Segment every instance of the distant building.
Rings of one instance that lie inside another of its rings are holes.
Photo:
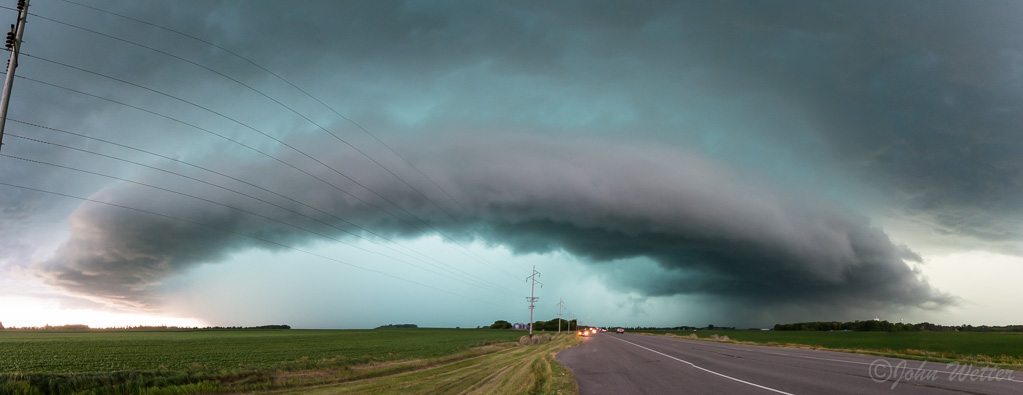
[[[528,329],[528,325],[523,323],[517,323],[513,324],[513,329],[518,330],[526,330]]]

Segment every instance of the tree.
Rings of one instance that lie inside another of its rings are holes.
[[[490,327],[490,329],[508,329],[512,328],[512,324],[510,322],[503,320],[496,320]]]
[[[559,327],[559,322],[561,331],[566,331],[570,330],[569,328],[570,322],[563,319],[558,318],[554,318],[546,322],[546,329],[548,330],[557,331]]]
[[[413,324],[389,324],[375,328],[378,329],[388,329],[392,328],[417,329],[419,325]]]

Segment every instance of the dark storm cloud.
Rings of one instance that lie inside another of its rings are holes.
[[[610,282],[646,295],[695,294],[782,305],[811,300],[821,305],[841,300],[864,309],[879,303],[926,307],[948,303],[950,298],[930,288],[903,262],[921,259],[868,220],[881,218],[875,207],[841,208],[824,197],[854,191],[878,192],[897,214],[925,223],[938,232],[980,240],[1017,253],[1023,220],[1023,143],[1018,126],[1023,114],[1023,4],[1003,2],[717,2],[589,3],[583,2],[485,4],[474,2],[149,3],[143,10],[128,2],[114,10],[202,36],[280,72],[391,141],[417,141],[415,161],[469,207],[466,213],[449,207],[488,242],[521,252],[565,251],[598,263],[643,256],[660,264],[660,272],[622,273]],[[44,267],[47,277],[71,290],[135,303],[150,303],[150,287],[168,276],[254,246],[273,248],[244,237],[86,204],[73,214],[72,237]],[[434,232],[411,226],[313,181],[243,155],[209,158],[221,146],[192,141],[115,107],[19,82],[20,93],[67,111],[12,113],[66,126],[83,124],[97,134],[189,156],[263,181],[276,190],[294,191],[376,231],[405,236]],[[242,119],[295,116],[264,102],[254,105],[251,92],[183,63],[42,21],[32,21],[40,36],[31,52],[151,85],[215,108]],[[73,7],[49,8],[45,3],[36,9],[184,55],[271,92],[299,108],[321,108],[244,62],[184,38]],[[319,238],[288,227],[226,209],[182,202],[136,186],[92,187],[99,197],[301,246]],[[302,144],[446,232],[463,240],[473,239],[443,213],[367,163],[339,158],[319,140]],[[38,63],[36,69],[66,85],[118,95],[128,102],[166,107],[165,98],[133,96],[127,88]],[[14,178],[46,180],[48,190],[77,178],[23,170]],[[217,196],[247,208],[256,203],[220,191],[181,186],[185,190]],[[311,126],[298,121],[275,128],[275,134],[301,137]],[[503,139],[522,130],[557,135],[549,141],[533,137]],[[461,143],[441,142],[457,130],[481,133],[482,137],[455,135]],[[336,229],[308,223],[308,227],[342,238]],[[319,219],[322,215],[283,201],[284,205]],[[371,194],[358,192],[365,199],[387,206]],[[281,212],[288,221],[308,221]],[[344,184],[327,170],[321,175]]]
[[[874,185],[889,194],[892,202],[909,216],[928,222],[935,231],[999,243],[1018,254],[1023,232],[1018,224],[1023,217],[1023,160],[1023,136],[1018,125],[1023,116],[1023,28],[1017,21],[1023,16],[1021,3],[911,2],[813,3],[772,4],[761,14],[748,7],[733,7],[733,13],[712,13],[704,18],[706,32],[719,31],[711,26],[728,25],[720,39],[712,39],[714,49],[702,51],[695,57],[721,66],[722,75],[732,76],[743,91],[776,91],[787,100],[796,102],[828,149],[830,158],[873,178]],[[784,129],[762,130],[784,140],[792,137]]]
[[[937,307],[953,300],[929,286],[903,260],[916,257],[858,216],[816,201],[743,181],[722,165],[696,154],[651,146],[553,140],[549,137],[513,138],[492,135],[450,137],[457,144],[418,150],[417,160],[462,206],[459,224],[447,218],[455,207],[435,190],[432,197],[447,209],[437,208],[397,180],[366,168],[362,161],[333,158],[334,168],[355,170],[370,181],[367,185],[430,224],[430,228],[405,222],[326,187],[306,188],[302,198],[385,235],[414,235],[441,231],[465,239],[473,237],[461,227],[469,226],[486,242],[507,247],[518,253],[565,251],[597,264],[641,256],[659,263],[660,273],[632,272],[608,281],[647,296],[707,295],[766,306],[794,304],[808,305],[840,303],[850,308],[881,304]],[[127,186],[100,193],[95,199],[202,222],[220,230],[206,229],[150,215],[86,204],[72,216],[72,238],[42,270],[47,279],[68,289],[125,303],[148,302],[150,288],[166,277],[207,262],[215,262],[244,247],[280,248],[231,233],[242,233],[290,245],[304,245],[318,238],[300,230],[239,212],[205,204],[188,205],[158,193]],[[270,163],[246,164],[247,177],[280,180],[283,190],[298,190],[309,183]],[[338,237],[342,232],[323,228],[296,214],[258,208],[238,195],[220,194],[219,199]],[[363,199],[382,207],[388,203],[370,194]],[[315,212],[306,213],[327,222],[338,222]],[[366,196],[351,184],[341,183],[343,188]]]

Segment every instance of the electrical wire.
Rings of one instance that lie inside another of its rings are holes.
[[[292,112],[361,154],[395,177],[444,213],[455,222],[477,237],[479,236],[460,221],[455,218],[442,207],[391,170],[361,150],[341,138],[310,118],[282,102],[243,82],[211,68],[201,64],[156,48],[80,26],[39,15],[29,14],[44,20],[87,32],[128,44],[153,51],[193,65],[213,73],[238,84]],[[331,167],[310,156],[314,160],[363,188],[421,223],[446,239],[454,243],[470,254],[510,276],[514,278],[514,276],[499,266],[488,261],[463,245],[452,237],[395,202]]]
[[[74,199],[86,202],[133,211],[194,225],[251,239],[263,243],[302,253],[351,267],[356,269],[389,277],[423,287],[480,303],[498,306],[497,304],[463,295],[385,272],[360,266],[349,262],[316,253],[286,244],[244,233],[221,228],[196,221],[119,204],[52,191],[15,184],[0,181],[0,185],[15,188]]]
[[[452,201],[464,212],[468,211],[463,204],[413,163],[364,127],[350,118],[342,114],[334,108],[292,82],[271,70],[236,52],[210,41],[181,31],[114,12],[68,0],[61,0],[67,3],[125,19],[176,34],[204,44],[222,51],[244,61],[283,82],[315,101],[342,119],[353,125],[379,143],[423,177]],[[346,141],[340,140],[355,149],[361,154],[372,160],[415,191],[423,197],[429,200],[436,207],[443,211],[444,209],[431,200],[424,194],[392,171]],[[447,215],[476,237],[483,240],[481,236],[445,211]]]
[[[167,119],[196,129],[223,139],[241,146],[294,169],[323,183],[357,200],[362,203],[386,213],[407,225],[425,233],[425,229],[399,216],[384,208],[367,201],[333,184],[302,169],[265,152],[210,130],[165,114],[158,113],[154,111],[115,100],[55,84],[23,76],[16,76],[17,78],[53,87],[114,103],[141,111]]]
[[[177,118],[123,102],[56,84],[24,76],[16,75],[17,78],[87,96],[106,101],[134,109],[172,121],[198,130],[225,140],[238,145],[284,165],[315,179],[364,204],[389,214],[400,221],[420,231],[426,231],[409,221],[393,213],[386,209],[367,201],[352,193],[330,182],[279,158],[239,141],[213,131]]]
[[[46,130],[57,132],[104,143],[154,156],[195,168],[248,185],[313,210],[380,238],[431,260],[450,269],[443,269],[449,272],[455,271],[490,286],[507,292],[511,291],[444,262],[410,248],[398,242],[339,217],[295,199],[243,180],[211,169],[178,159],[118,143],[56,128],[41,125],[12,118],[8,118],[9,121]],[[17,137],[48,144],[68,149],[105,157],[168,173],[216,187],[257,200],[335,228],[356,237],[381,246],[385,246],[373,240],[365,238],[355,233],[345,230],[295,211],[250,195],[191,177],[140,163],[77,148],[49,142],[18,136]],[[394,250],[403,255],[425,262],[424,258],[414,257],[400,251]]]
[[[488,286],[477,284],[465,278],[454,278],[378,251],[373,251],[339,239],[251,211],[193,195],[161,187],[105,174],[47,162],[9,155],[0,154],[1,156],[99,176],[155,189],[184,196],[231,209],[279,223],[326,239],[340,243],[365,252],[379,255],[423,270],[477,287],[511,293],[511,291],[492,284],[486,284],[485,280],[477,279]],[[307,215],[245,193],[182,174],[133,161],[79,148],[9,133],[8,136],[38,143],[45,144],[107,158],[166,173],[228,191],[278,208],[309,219],[316,222],[378,245],[389,248],[373,241],[362,237],[352,232]],[[393,251],[437,268],[442,269],[431,263],[424,261],[392,248]],[[458,275],[458,273],[446,270],[450,273]]]

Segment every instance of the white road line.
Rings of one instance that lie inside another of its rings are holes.
[[[696,365],[692,363],[663,353],[626,340],[621,339],[614,337],[610,337],[613,339],[631,344],[638,347],[652,352],[675,360],[689,365],[697,369],[716,375],[738,382],[752,386],[781,394],[792,395],[793,394],[779,390],[757,384],[746,381],[722,374]]]

